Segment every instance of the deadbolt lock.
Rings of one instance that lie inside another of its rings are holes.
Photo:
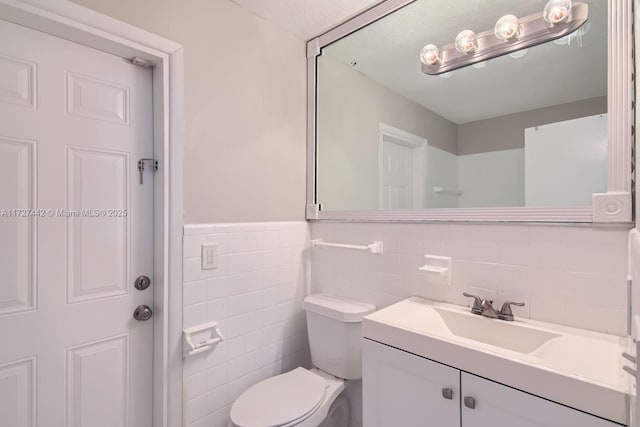
[[[134,283],[135,288],[139,290],[144,290],[146,289],[150,286],[151,282],[149,278],[149,277],[142,275],[137,278]]]

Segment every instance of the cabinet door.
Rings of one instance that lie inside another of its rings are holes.
[[[388,427],[392,426],[413,427],[460,427],[460,371],[397,349],[365,339],[363,345],[363,405],[364,427]],[[443,389],[452,389],[452,395],[450,399],[443,397]]]
[[[462,372],[462,427],[493,427],[498,426],[539,427],[565,427],[569,426],[592,427],[620,427],[620,424],[613,423],[579,411],[511,388],[467,373]],[[464,397],[473,398],[475,402],[474,410],[468,407]]]

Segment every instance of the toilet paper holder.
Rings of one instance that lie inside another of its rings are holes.
[[[212,349],[225,339],[224,338],[219,328],[218,322],[214,321],[189,328],[183,330],[183,359]],[[211,335],[207,338],[197,342],[194,342],[194,335],[208,330],[212,331]]]

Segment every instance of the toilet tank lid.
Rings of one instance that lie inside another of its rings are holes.
[[[304,301],[304,310],[315,313],[344,322],[361,322],[364,316],[375,311],[376,307],[371,304],[327,294],[316,294],[305,297]]]

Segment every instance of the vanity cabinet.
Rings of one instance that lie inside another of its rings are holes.
[[[407,427],[429,426],[440,427],[493,427],[497,425],[525,427],[562,427],[569,426],[592,427],[619,427],[620,425],[474,375],[389,346],[365,339],[363,345],[363,405],[364,427],[386,427],[396,425]]]
[[[363,395],[364,427],[417,426],[460,427],[460,402],[459,397],[460,371],[456,369],[365,339],[363,345]],[[443,397],[443,390],[451,390],[451,399]]]

